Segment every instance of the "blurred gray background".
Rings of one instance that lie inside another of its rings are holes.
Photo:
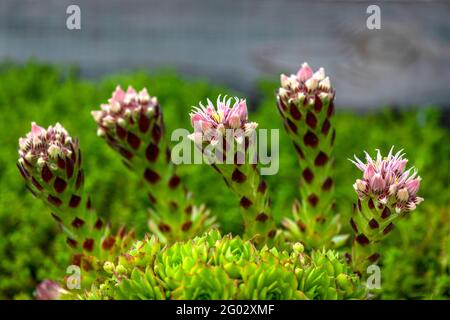
[[[384,105],[405,106],[434,104],[445,107],[450,107],[450,1],[318,1],[270,0],[225,1],[201,0],[197,1],[177,0],[161,1],[127,0],[0,0],[0,60],[11,58],[18,61],[25,61],[32,57],[48,62],[78,64],[83,76],[95,78],[107,73],[143,69],[151,70],[171,66],[188,77],[203,78],[241,90],[251,97],[256,93],[256,81],[262,77],[276,78],[280,72],[294,73],[303,61],[307,61],[315,68],[323,66],[330,75],[337,91],[339,105],[355,108],[370,108]],[[81,7],[81,30],[70,31],[66,27],[66,7],[75,3]],[[381,30],[368,30],[366,26],[366,7],[372,3],[381,6]]]

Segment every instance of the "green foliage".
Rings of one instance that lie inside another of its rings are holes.
[[[28,131],[31,120],[46,126],[60,121],[72,134],[80,139],[86,176],[85,190],[92,195],[93,205],[101,217],[111,220],[114,226],[125,224],[135,227],[138,240],[147,232],[148,201],[137,176],[123,173],[125,168],[118,157],[95,135],[96,125],[89,113],[108,97],[117,84],[148,88],[150,94],[157,96],[162,106],[167,128],[190,128],[188,114],[191,105],[221,93],[236,94],[225,88],[212,85],[205,81],[185,81],[169,70],[150,75],[144,72],[107,77],[95,82],[80,79],[74,69],[54,67],[31,62],[21,67],[8,63],[0,65],[0,121],[3,125],[0,137],[0,278],[0,298],[31,298],[36,285],[45,278],[61,279],[70,263],[64,237],[46,209],[27,192],[15,166],[17,158],[17,139]],[[348,221],[355,196],[352,185],[358,174],[347,158],[380,148],[386,153],[392,144],[403,149],[422,177],[421,194],[426,200],[411,216],[401,222],[382,246],[382,298],[435,298],[448,299],[450,295],[450,189],[450,156],[449,131],[440,126],[440,112],[432,107],[409,111],[397,111],[386,108],[379,112],[361,115],[340,111],[337,98],[335,159],[335,188],[338,212],[342,215],[343,232],[350,232]],[[281,262],[291,254],[277,256],[272,252],[257,251],[248,243],[234,237],[212,234],[196,239],[196,247],[207,249],[207,260],[200,266],[188,261],[177,266],[177,257],[206,255],[203,251],[195,253],[183,243],[165,249],[151,237],[112,263],[125,267],[114,272],[127,279],[117,289],[115,280],[105,270],[105,276],[111,277],[104,287],[92,290],[89,298],[104,297],[104,291],[114,292],[114,298],[167,298],[167,291],[178,297],[198,298],[207,297],[212,288],[220,288],[223,298],[245,294],[264,261],[278,261],[263,279],[273,291],[254,290],[259,297],[356,298],[358,291],[349,273],[339,270],[346,265],[332,253],[318,252],[294,268],[295,280],[285,272],[287,267]],[[253,121],[259,122],[259,128],[280,128],[280,148],[279,171],[277,175],[264,177],[270,186],[273,214],[276,221],[291,216],[291,206],[298,192],[297,159],[288,136],[283,132],[281,118],[276,114],[275,99],[276,82],[265,82],[260,84],[260,101],[249,100]],[[242,234],[242,221],[235,199],[223,183],[217,183],[217,174],[212,169],[196,165],[182,165],[178,171],[199,202],[205,202],[217,218],[224,233]],[[275,276],[284,277],[287,287],[269,284]],[[188,280],[176,274],[190,272],[196,275]],[[173,250],[175,256],[159,255],[161,250]],[[204,280],[214,276],[223,281],[210,283]],[[251,275],[244,272],[251,264],[256,271]],[[161,266],[151,270],[145,266],[157,264]],[[195,287],[204,288],[202,292],[190,291]],[[130,292],[142,292],[134,295],[126,295]],[[215,192],[207,192],[212,185]],[[348,244],[341,251],[348,251]]]
[[[170,246],[161,246],[156,237],[147,238],[143,241],[138,241],[132,249],[124,257],[126,264],[119,263],[115,268],[113,262],[108,262],[106,269],[110,272],[111,276],[101,284],[80,297],[82,298],[97,299],[185,299],[191,300],[214,299],[256,299],[269,300],[292,299],[327,299],[364,298],[366,293],[361,284],[338,254],[332,251],[317,252],[310,260],[303,252],[303,247],[299,244],[288,246],[286,250],[269,249],[265,247],[261,250],[257,250],[252,243],[230,235],[222,237],[216,229],[186,242],[178,242]]]

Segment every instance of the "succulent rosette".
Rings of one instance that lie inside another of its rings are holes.
[[[203,232],[214,225],[214,219],[204,205],[196,206],[193,201],[191,193],[185,188],[170,159],[170,150],[164,139],[164,126],[162,110],[156,97],[151,97],[145,88],[138,92],[130,86],[126,92],[118,86],[107,103],[101,105],[101,110],[92,111],[92,115],[98,126],[98,134],[115,150],[121,155],[125,165],[144,179],[148,188],[147,193],[152,208],[149,223],[150,230],[159,236],[162,241],[171,242],[178,240],[188,239]]]
[[[228,235],[222,237],[217,230],[212,230],[191,240],[170,245],[164,245],[154,236],[135,242],[131,248],[119,257],[118,262],[108,261],[102,266],[107,277],[102,282],[94,284],[90,290],[80,294],[79,298],[92,299],[271,299],[341,299],[366,298],[365,289],[360,285],[360,280],[341,257],[332,251],[318,251],[310,255],[305,254],[302,243],[293,244],[282,250],[267,247],[257,250],[251,241]]]
[[[247,241],[242,240],[240,237],[233,237],[230,235],[224,237],[216,242],[214,250],[211,255],[211,264],[220,266],[228,273],[231,278],[236,279],[242,278],[243,269],[249,262],[254,262],[257,257],[257,250],[253,244]]]
[[[303,292],[298,290],[298,283],[295,274],[290,270],[276,263],[262,263],[258,265],[254,264],[248,265],[245,271],[243,282],[239,288],[238,298],[246,300],[276,300],[307,299]]]
[[[160,254],[155,262],[154,270],[162,280],[164,286],[170,290],[176,289],[183,280],[194,268],[199,263],[206,263],[208,254],[208,249],[206,245],[202,244],[195,244],[191,241],[184,243],[177,242],[172,246]]]
[[[229,300],[234,298],[237,289],[236,286],[236,282],[230,278],[224,270],[219,267],[200,265],[193,269],[191,273],[183,278],[179,287],[172,292],[171,298],[185,300]]]
[[[126,233],[124,228],[120,229],[117,235],[111,235],[110,230],[91,208],[90,199],[83,191],[84,177],[81,154],[78,141],[72,138],[68,133],[59,123],[46,129],[32,122],[31,131],[24,137],[19,139],[19,159],[17,165],[21,174],[25,180],[28,190],[36,197],[40,199],[50,208],[52,217],[57,221],[67,235],[67,243],[73,251],[72,264],[81,266],[85,274],[83,278],[84,283],[88,284],[93,280],[89,275],[95,277],[94,270],[98,268],[98,262],[116,252],[122,248],[126,248],[133,237],[133,233]]]
[[[143,271],[140,269],[133,269],[129,278],[126,278],[120,281],[117,286],[112,288],[114,291],[112,298],[116,300],[164,300],[165,296],[164,289],[158,283],[157,279],[154,274],[155,273],[148,267]]]
[[[208,98],[206,106],[193,107],[193,111],[190,113],[191,121],[194,131],[189,137],[201,151],[205,159],[224,179],[229,188],[239,199],[240,207],[242,208],[245,231],[244,237],[252,239],[259,248],[267,242],[269,245],[274,242],[277,232],[276,226],[271,213],[270,202],[267,185],[260,175],[257,167],[256,146],[256,130],[258,123],[248,121],[248,115],[246,101],[238,98],[219,97],[215,106]]]
[[[338,253],[332,250],[320,250],[311,252],[311,256],[303,256],[302,262],[300,266],[296,267],[295,271],[299,284],[299,289],[305,292],[306,296],[311,299],[329,300],[344,299],[363,299],[367,297],[367,292],[360,280],[352,271],[350,267]]]
[[[153,235],[154,236],[149,237],[147,236],[142,240],[135,241],[126,252],[122,253],[118,258],[118,265],[114,268],[119,268],[129,270],[125,273],[129,274],[132,268],[137,267],[144,269],[149,265],[153,265],[153,264],[163,245],[157,237]]]
[[[112,262],[111,264],[112,268],[105,267],[108,273],[112,274],[112,277],[99,285],[93,285],[90,291],[85,293],[81,298],[91,300],[164,300],[166,297],[163,289],[154,273],[149,266],[142,268],[133,268],[127,276],[125,272],[129,270],[120,268],[119,266],[114,269]]]
[[[287,230],[287,237],[293,241],[302,241],[309,248],[320,248],[324,246],[337,245],[337,238],[333,239],[338,233],[340,229],[339,215],[334,212],[334,182],[332,173],[335,132],[332,118],[334,111],[334,103],[335,93],[323,68],[314,72],[305,62],[297,73],[289,76],[281,74],[281,86],[277,92],[277,103],[278,109],[283,119],[285,128],[291,139],[299,160],[300,170],[300,204],[294,203],[293,212],[294,219],[284,219],[283,224]]]
[[[424,199],[417,195],[420,185],[421,178],[417,174],[417,170],[413,168],[406,170],[407,160],[401,150],[394,154],[392,147],[387,157],[382,156],[380,150],[377,150],[377,154],[374,160],[366,151],[366,162],[362,161],[355,156],[355,160],[349,160],[364,173],[362,179],[357,179],[353,186],[358,197],[350,223],[356,235],[353,246],[352,263],[355,270],[361,274],[364,274],[368,265],[376,263],[380,257],[378,245],[394,228],[394,223],[400,218],[412,212]]]

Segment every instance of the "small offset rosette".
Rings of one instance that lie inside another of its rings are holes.
[[[417,195],[420,185],[421,178],[417,174],[417,170],[413,168],[406,170],[407,160],[401,150],[394,154],[392,147],[386,158],[378,151],[375,160],[365,151],[366,161],[362,161],[355,156],[355,160],[349,160],[364,173],[362,179],[357,179],[353,186],[358,197],[358,201],[354,206],[354,213],[349,221],[356,235],[353,250],[353,264],[358,271],[363,272],[368,263],[376,263],[380,257],[377,244],[393,230],[395,221],[413,211],[424,199]]]

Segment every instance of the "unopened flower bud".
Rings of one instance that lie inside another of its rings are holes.
[[[312,77],[313,73],[313,71],[308,64],[306,62],[302,64],[302,66],[297,73],[297,77],[298,77],[300,81],[305,82]]]
[[[313,75],[312,77],[319,81],[323,80],[325,77],[325,73],[324,68],[319,68]]]
[[[318,86],[318,80],[314,78],[309,78],[311,79],[308,79],[305,83],[306,88],[310,91],[311,91],[315,90]]]
[[[103,266],[103,268],[106,272],[110,274],[114,273],[115,269],[115,267],[113,263],[109,261],[106,261]]]
[[[326,78],[319,82],[319,88],[323,90],[328,91],[330,90],[331,86],[330,82],[329,77],[326,77]]]
[[[304,252],[304,246],[299,242],[298,242],[294,244],[293,247],[294,252],[300,253]]]
[[[365,192],[367,187],[367,183],[365,181],[358,179],[356,181],[356,189],[361,192]]]
[[[123,275],[127,274],[128,270],[127,272],[126,266],[125,268],[122,264],[119,264],[116,268],[116,272],[121,275]]]
[[[402,202],[406,202],[409,198],[409,196],[407,188],[403,188],[397,191],[397,199]]]

